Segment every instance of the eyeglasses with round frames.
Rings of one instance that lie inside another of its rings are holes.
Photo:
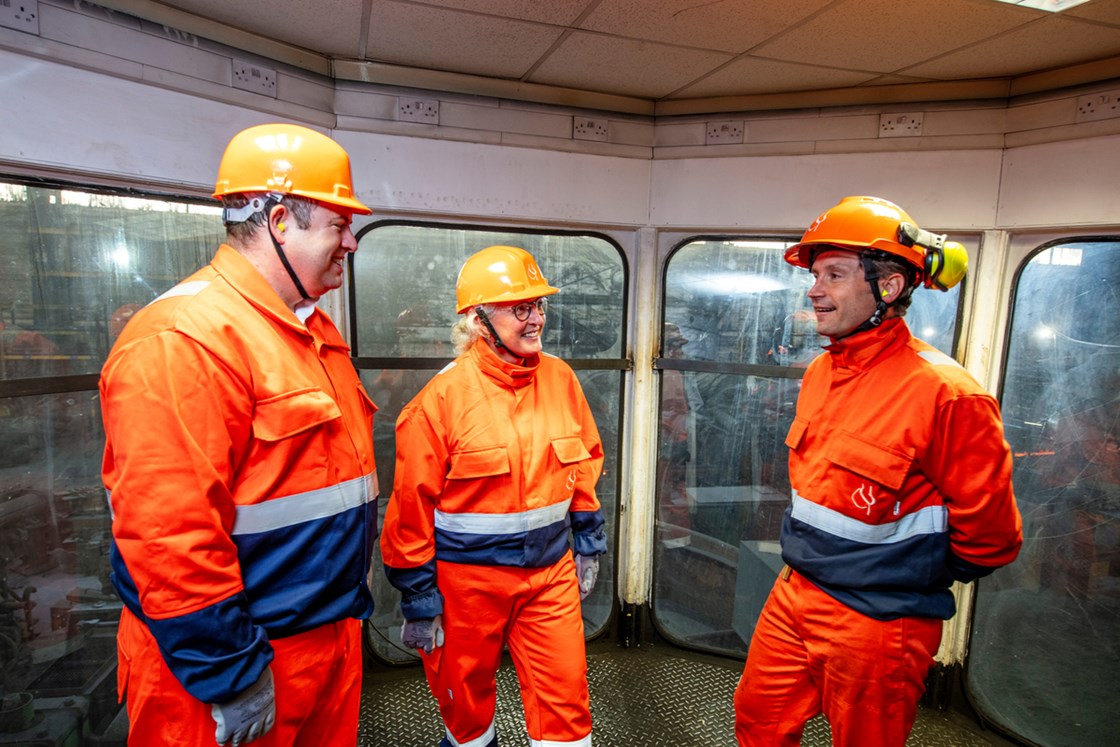
[[[520,303],[510,307],[503,307],[511,312],[517,320],[523,322],[528,320],[535,307],[542,317],[547,314],[548,306],[548,299],[543,297],[533,301]]]

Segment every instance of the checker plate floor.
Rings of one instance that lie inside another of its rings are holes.
[[[731,747],[735,744],[732,699],[742,665],[733,661],[722,662],[711,657],[696,657],[672,648],[645,646],[635,649],[590,645],[587,662],[595,747]],[[443,734],[442,723],[419,666],[369,673],[364,683],[358,747],[436,747]],[[1012,744],[959,715],[921,709],[907,747],[986,747]],[[508,659],[498,672],[497,734],[502,747],[521,747],[528,744],[515,672]],[[820,716],[808,722],[801,745],[828,747],[832,740],[827,722]]]

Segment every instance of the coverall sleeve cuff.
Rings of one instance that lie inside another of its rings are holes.
[[[967,583],[988,575],[995,571],[995,567],[982,566],[971,563],[950,552],[947,561],[951,576],[956,580],[963,583]]]
[[[166,664],[188,693],[203,703],[213,703],[229,701],[254,684],[273,659],[272,648],[263,630],[253,624],[246,611],[248,603],[243,592],[213,605],[180,617],[144,620],[157,642]]]
[[[579,532],[573,534],[574,552],[579,555],[588,556],[595,556],[603,554],[607,551],[606,537],[603,531],[600,529],[595,532],[589,533]]]
[[[443,597],[437,588],[424,593],[402,598],[401,609],[405,620],[431,619],[443,613]]]

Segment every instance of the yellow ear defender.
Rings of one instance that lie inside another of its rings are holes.
[[[278,222],[277,227],[280,232],[284,232],[286,229],[286,224],[283,222]]]
[[[909,223],[903,222],[898,227],[898,241],[905,246],[918,246],[924,249],[923,285],[928,288],[935,288],[942,291],[946,291],[955,286],[964,278],[968,267],[968,257],[966,248],[958,242],[947,240],[947,236],[930,232]]]

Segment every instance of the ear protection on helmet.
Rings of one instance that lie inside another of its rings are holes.
[[[900,222],[898,229],[898,242],[905,246],[919,246],[925,250],[923,265],[923,283],[925,287],[946,291],[955,286],[961,281],[967,272],[968,261],[967,250],[959,242],[947,240],[947,235],[933,233],[906,222]]]

